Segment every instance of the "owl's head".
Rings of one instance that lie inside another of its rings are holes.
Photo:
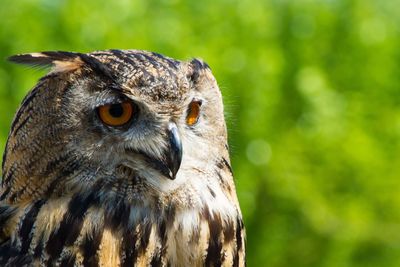
[[[14,201],[37,195],[63,194],[81,187],[107,184],[111,188],[146,188],[152,188],[161,192],[171,191],[187,183],[202,183],[212,179],[215,165],[223,159],[228,159],[226,132],[221,94],[209,67],[202,61],[195,59],[188,62],[182,62],[151,52],[132,50],[109,50],[86,54],[66,52],[47,52],[18,55],[10,58],[14,62],[39,66],[52,65],[52,71],[42,79],[24,100],[14,119],[3,159],[3,184],[8,185],[1,197]]]

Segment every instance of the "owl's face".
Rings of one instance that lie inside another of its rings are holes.
[[[36,94],[45,99],[48,104],[37,108],[35,113],[47,116],[38,116],[36,124],[30,127],[43,128],[43,122],[47,120],[54,136],[50,139],[39,136],[41,132],[48,135],[49,130],[37,128],[38,146],[46,146],[48,154],[59,154],[61,149],[66,158],[73,159],[73,163],[63,166],[65,172],[70,172],[71,164],[75,169],[69,179],[64,180],[61,189],[71,188],[78,184],[94,185],[99,177],[105,178],[112,183],[126,176],[140,178],[142,184],[161,192],[168,192],[184,185],[191,179],[206,180],[213,176],[213,167],[221,156],[221,151],[227,154],[226,132],[221,94],[208,66],[200,61],[182,62],[170,59],[157,54],[141,51],[101,51],[89,54],[81,60],[73,59],[52,61],[55,67],[49,75],[40,81],[46,85],[39,88]],[[39,170],[38,177],[45,172]]]

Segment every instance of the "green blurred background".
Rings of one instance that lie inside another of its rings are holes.
[[[200,57],[210,64],[224,94],[232,157],[238,193],[247,228],[247,254],[248,266],[317,266],[330,267],[353,266],[400,266],[400,56],[400,1],[396,0],[270,0],[173,1],[23,0],[1,0],[0,8],[0,149],[3,150],[12,117],[24,95],[45,72],[12,65],[4,60],[7,56],[18,53],[48,50],[66,50],[86,52],[110,48],[151,50],[180,59]]]

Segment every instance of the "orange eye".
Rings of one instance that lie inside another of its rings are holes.
[[[192,126],[197,123],[199,118],[200,112],[201,101],[193,101],[189,104],[188,113],[186,119],[186,121],[187,125]]]
[[[116,104],[110,104],[98,107],[98,113],[100,118],[102,122],[110,126],[121,126],[129,122],[131,119],[134,113],[134,108],[132,103],[128,101],[125,102]]]

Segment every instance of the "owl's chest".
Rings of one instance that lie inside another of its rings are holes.
[[[97,257],[99,261],[99,265],[114,266],[124,265],[135,266],[233,266],[235,261],[238,261],[238,255],[237,244],[235,237],[241,234],[241,229],[236,226],[237,221],[228,219],[222,219],[219,214],[212,214],[208,211],[200,211],[193,210],[179,212],[169,217],[164,214],[149,214],[135,221],[135,218],[130,218],[130,226],[113,230],[109,228],[104,229],[98,248]]]
[[[13,233],[14,237],[0,249],[4,252],[2,260],[10,264],[22,262],[32,265],[46,266],[50,265],[61,266],[202,266],[232,266],[239,262],[240,249],[237,245],[242,243],[243,233],[239,215],[229,216],[223,216],[219,213],[211,212],[206,208],[201,210],[184,210],[178,211],[169,209],[157,211],[152,209],[121,205],[115,205],[110,209],[94,205],[82,206],[67,204],[61,200],[28,207],[20,213],[20,220]]]

